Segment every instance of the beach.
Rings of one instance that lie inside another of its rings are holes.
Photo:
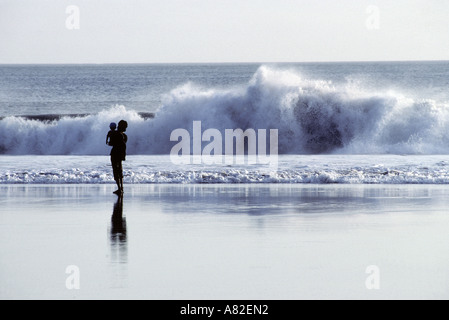
[[[178,184],[174,185],[126,184],[122,204],[112,192],[115,186],[108,184],[82,185],[20,185],[0,185],[0,299],[7,299],[235,299],[447,299],[449,295],[449,217],[447,213],[449,189],[446,185],[273,185],[224,185]]]

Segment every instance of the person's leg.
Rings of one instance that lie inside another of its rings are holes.
[[[119,180],[119,186],[120,184],[119,188],[122,194],[123,194],[124,190],[123,185],[123,170],[122,161],[120,161],[119,164],[119,169],[118,167],[120,179]]]
[[[119,194],[122,193],[122,186],[121,179],[122,181],[121,165],[121,161],[118,161],[114,158],[116,157],[111,157],[111,162],[113,170],[114,179],[117,185],[118,189],[119,190],[114,191],[115,194]]]
[[[120,180],[122,179],[117,179],[116,182],[118,189],[119,190],[117,190],[113,193],[117,193],[122,191],[121,186]]]

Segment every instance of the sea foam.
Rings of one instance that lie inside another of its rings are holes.
[[[449,184],[449,163],[446,156],[354,155],[280,155],[279,166],[276,170],[264,165],[176,165],[171,162],[169,156],[129,156],[124,164],[124,183],[129,184]],[[114,184],[109,157],[103,156],[0,156],[0,184]]]

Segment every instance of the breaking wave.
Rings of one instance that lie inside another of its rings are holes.
[[[129,137],[128,150],[129,155],[168,154],[175,143],[170,141],[171,131],[182,127],[192,133],[192,121],[201,121],[203,130],[213,128],[223,132],[227,129],[279,129],[279,154],[445,154],[449,152],[449,103],[426,99],[418,100],[409,98],[396,92],[374,92],[350,85],[336,85],[329,81],[305,79],[298,72],[261,66],[246,86],[230,89],[203,88],[189,82],[164,96],[163,103],[154,118],[140,114],[123,106],[116,106],[95,114],[45,117],[5,117],[0,120],[0,153],[14,155],[103,155],[109,152],[105,139],[109,123],[125,119],[129,124],[127,133]]]

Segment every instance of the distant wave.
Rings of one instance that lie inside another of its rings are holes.
[[[88,116],[92,114],[83,113],[85,114],[53,114],[31,115],[19,115],[15,116],[15,118],[19,118],[27,120],[34,120],[44,122],[49,122],[58,121],[64,118],[83,118]],[[138,115],[145,119],[150,119],[154,118],[155,114],[151,113],[139,112]],[[7,117],[0,117],[1,121]]]
[[[295,71],[283,70],[262,66],[246,86],[227,90],[199,87],[191,83],[176,88],[165,96],[163,104],[153,118],[119,106],[94,114],[84,115],[57,115],[4,117],[0,121],[0,153],[15,155],[98,155],[107,154],[109,149],[104,142],[109,123],[125,119],[129,122],[128,134],[128,154],[168,154],[174,143],[169,141],[173,129],[182,128],[192,132],[192,121],[202,121],[203,129],[214,128],[223,132],[227,129],[279,129],[279,153],[284,154],[327,154],[331,153],[352,154],[449,154],[449,104],[428,99],[415,100],[394,92],[374,92],[351,86],[338,86],[328,81],[305,79]]]

